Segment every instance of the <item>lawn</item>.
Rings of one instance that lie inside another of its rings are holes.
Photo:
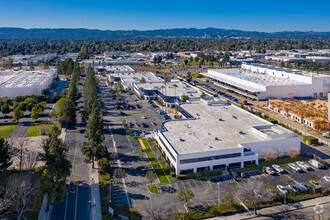
[[[33,123],[30,127],[28,131],[27,132],[26,137],[31,137],[40,136],[40,129],[45,129],[45,133],[47,134],[51,131],[52,125],[53,124],[45,124],[37,123]]]
[[[151,164],[151,165],[155,171],[155,173],[156,173],[160,183],[169,183],[169,181],[163,169],[159,165],[157,169],[157,164],[155,160],[151,150],[148,142],[144,139],[143,138],[143,143],[146,148],[145,150],[146,154],[148,157]],[[161,153],[160,155],[160,158],[163,157]]]
[[[101,205],[102,219],[110,219],[110,217],[108,214],[108,207],[110,206],[109,199],[110,185],[110,180],[104,180],[100,174],[99,179],[99,185],[100,191]]]
[[[1,125],[0,128],[0,138],[7,138],[12,131],[13,131],[16,126],[16,124],[12,124],[14,125]]]

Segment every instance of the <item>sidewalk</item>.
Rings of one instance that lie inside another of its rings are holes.
[[[278,214],[290,211],[301,210],[305,208],[313,207],[317,204],[325,204],[330,203],[330,196],[325,196],[323,197],[317,198],[299,202],[295,203],[291,203],[286,206],[285,205],[281,205],[272,207],[265,208],[257,210],[258,215],[256,217],[253,213],[253,211],[249,212],[240,213],[232,215],[226,216],[222,216],[211,218],[209,219],[226,219],[230,220],[235,219],[233,220],[246,219],[250,219],[257,218],[263,216]]]
[[[49,207],[49,211],[47,212],[45,211],[46,209],[48,197],[47,193],[46,195],[45,193],[42,205],[39,213],[38,220],[50,220],[52,212],[53,205],[50,205]]]
[[[91,206],[92,204],[91,214],[92,220],[100,220],[102,219],[101,204],[100,196],[99,183],[98,166],[96,162],[95,164],[95,168],[94,169],[90,167],[89,172],[90,170],[90,179],[91,185],[90,189],[91,195]]]

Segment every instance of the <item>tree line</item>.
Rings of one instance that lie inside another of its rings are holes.
[[[104,147],[102,142],[103,140],[103,123],[102,118],[100,112],[98,101],[97,88],[98,85],[94,70],[90,66],[87,70],[85,83],[84,86],[84,104],[83,119],[85,122],[88,118],[87,125],[85,135],[87,137],[87,141],[82,145],[81,150],[85,157],[85,163],[92,163],[92,167],[94,168],[94,162],[104,157],[105,153]]]
[[[113,39],[77,40],[6,40],[0,41],[0,56],[19,54],[26,55],[24,54],[47,53],[55,53],[64,54],[70,52],[75,52],[80,54],[82,60],[89,57],[89,54],[101,54],[105,52],[112,51],[137,52],[156,52],[163,51],[168,52],[191,51],[229,51],[252,50],[256,50],[259,52],[265,52],[265,50],[283,50],[306,49],[330,49],[330,40],[326,39],[256,39],[172,39],[165,39],[162,38],[158,39]]]

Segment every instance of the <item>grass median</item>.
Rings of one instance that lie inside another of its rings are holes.
[[[156,174],[158,178],[160,183],[168,183],[170,182],[160,164],[159,164],[157,168],[157,163],[153,155],[149,145],[148,141],[144,139],[142,139],[142,141],[146,149],[145,150],[147,156],[149,160],[151,165],[155,171]],[[162,157],[161,153],[160,156],[161,157]]]
[[[16,126],[16,124],[11,124],[13,125],[1,125],[0,128],[0,138],[7,138],[14,129]]]

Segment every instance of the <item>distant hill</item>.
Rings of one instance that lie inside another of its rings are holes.
[[[143,39],[150,38],[200,38],[204,37],[211,38],[260,38],[300,39],[330,39],[330,32],[300,32],[296,31],[278,32],[269,33],[265,32],[231,30],[211,28],[201,29],[191,28],[165,29],[141,31],[133,30],[122,30],[114,31],[108,30],[86,29],[61,28],[53,29],[41,29],[37,28],[29,29],[4,27],[0,29],[0,39],[4,40],[17,39],[27,39],[31,40],[50,39],[124,39],[139,38]]]

